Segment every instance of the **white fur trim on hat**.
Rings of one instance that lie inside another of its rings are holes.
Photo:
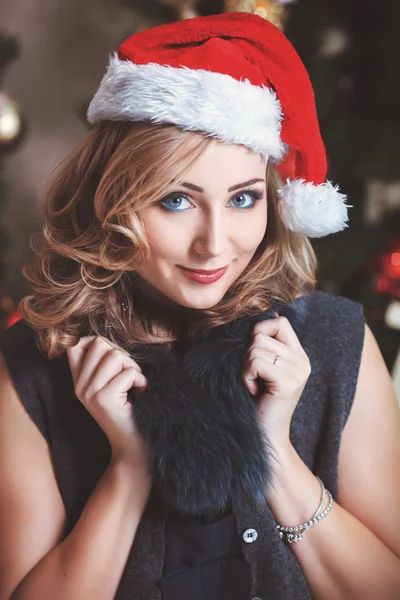
[[[280,215],[286,227],[292,230],[312,238],[322,237],[342,230],[347,227],[348,215],[347,209],[352,206],[345,203],[347,197],[339,191],[338,186],[334,186],[328,181],[319,185],[315,185],[302,179],[292,180],[288,179],[286,183],[279,191],[281,198],[279,205]]]
[[[143,65],[135,64],[127,60],[120,60],[116,52],[111,58],[107,71],[88,109],[88,121],[93,124],[101,120],[126,121],[150,121],[154,123],[170,123],[191,131],[199,131],[217,138],[224,142],[244,145],[274,162],[279,162],[284,156],[286,148],[280,137],[282,116],[281,106],[274,91],[270,88],[253,85],[247,80],[238,81],[230,76],[205,70],[195,70],[184,67],[179,68],[152,63]]]

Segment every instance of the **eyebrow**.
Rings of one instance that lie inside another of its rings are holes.
[[[233,186],[228,189],[228,193],[248,186],[253,185],[256,183],[261,182],[265,183],[265,179],[260,178],[256,178]],[[200,193],[204,193],[204,189],[200,187],[193,184],[186,182],[179,184],[187,188]]]

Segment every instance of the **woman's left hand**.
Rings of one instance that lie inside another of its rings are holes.
[[[253,339],[247,353],[243,375],[244,383],[251,394],[255,396],[261,394],[257,403],[259,416],[270,440],[278,447],[290,443],[289,434],[292,416],[311,372],[310,361],[290,323],[285,317],[278,317],[260,322],[255,325],[253,331]],[[259,377],[265,384],[265,392],[256,382]]]

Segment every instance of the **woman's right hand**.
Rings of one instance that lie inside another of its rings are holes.
[[[94,336],[81,337],[77,345],[67,349],[67,354],[74,384],[74,388],[76,396],[90,413],[107,436],[111,446],[113,458],[127,458],[148,471],[148,453],[134,421],[132,404],[127,401],[127,392],[133,387],[143,391],[147,386],[147,381],[143,374],[139,365],[124,350],[116,348],[103,338]]]

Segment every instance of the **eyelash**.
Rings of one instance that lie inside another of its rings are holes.
[[[243,190],[238,194],[231,197],[230,201],[234,200],[242,195],[246,194],[252,197],[254,203],[252,206],[243,208],[241,207],[235,207],[239,210],[250,210],[255,207],[256,203],[264,198],[264,192],[257,190]],[[189,209],[175,210],[165,207],[164,203],[169,200],[183,198],[188,201],[191,199],[183,192],[174,192],[156,203],[161,209],[167,212],[184,212]]]

